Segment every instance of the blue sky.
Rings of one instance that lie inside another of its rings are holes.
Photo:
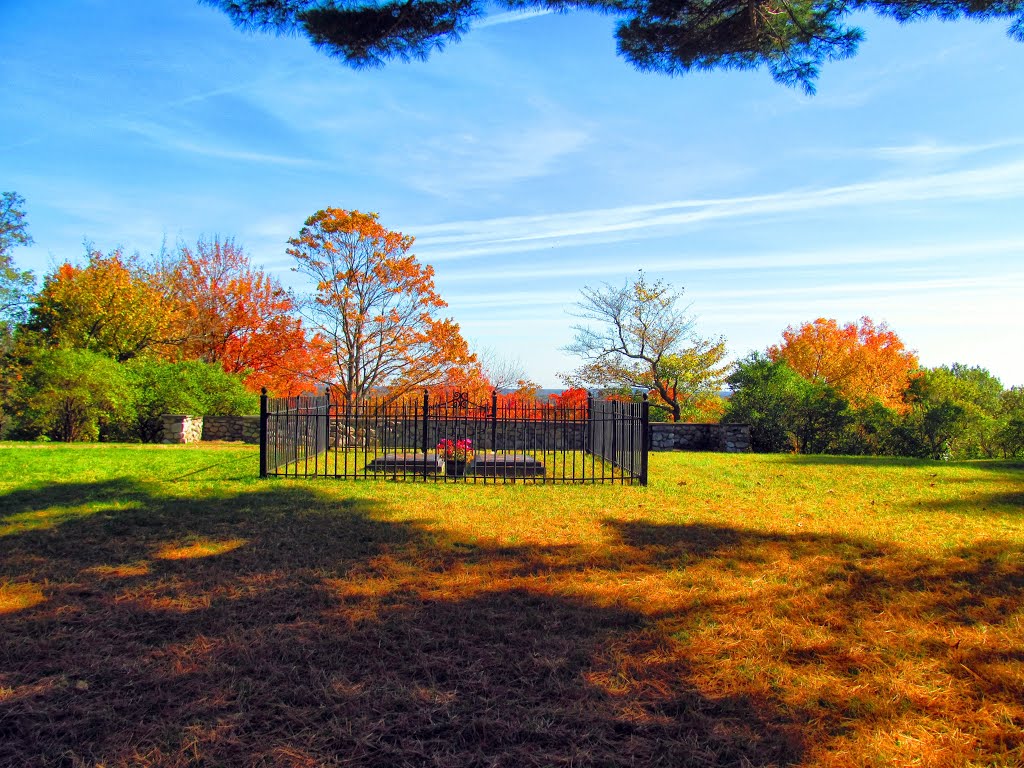
[[[1024,383],[1024,46],[1005,37],[1005,23],[897,24],[868,16],[859,56],[825,66],[814,97],[778,85],[764,72],[710,72],[675,78],[637,72],[615,55],[612,19],[595,15],[496,16],[429,61],[355,72],[318,53],[302,39],[240,33],[219,12],[187,0],[56,0],[5,6],[0,45],[6,78],[0,106],[0,189],[25,196],[34,246],[13,252],[17,265],[44,273],[59,261],[81,259],[84,242],[147,253],[204,235],[234,237],[256,261],[297,291],[305,289],[283,250],[309,214],[328,206],[377,211],[384,225],[416,237],[415,254],[436,269],[436,286],[472,344],[521,362],[529,376],[548,387],[578,362],[560,350],[572,339],[570,311],[583,285],[622,284],[640,270],[684,289],[702,336],[724,336],[736,358],[777,341],[784,327],[823,316],[847,322],[864,315],[889,324],[927,365],[957,362],[987,367],[1008,386]]]

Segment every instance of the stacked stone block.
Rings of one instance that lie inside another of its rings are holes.
[[[202,439],[206,441],[216,440],[242,442],[250,444],[259,444],[260,428],[260,416],[209,416],[205,418],[202,433]]]
[[[749,425],[735,424],[655,423],[650,425],[652,450],[717,451],[722,452],[747,452],[751,450]]]
[[[162,442],[166,444],[177,444],[198,443],[203,438],[204,422],[203,417],[195,417],[188,415],[163,415],[163,433]]]

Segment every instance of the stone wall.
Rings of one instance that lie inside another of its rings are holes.
[[[214,440],[242,442],[252,444],[259,444],[260,426],[260,416],[207,416],[203,422],[202,439],[206,441]]]
[[[746,424],[719,424],[720,433],[718,450],[726,452],[750,452],[752,449],[752,444],[750,432],[750,426]]]
[[[492,439],[491,424],[486,420],[470,420],[450,423],[430,422],[426,443],[431,448],[446,437],[455,439],[472,438],[475,451],[512,450],[535,446],[555,450],[582,450],[586,424],[581,422],[554,426],[540,422],[515,422],[499,425]],[[751,450],[749,425],[729,424],[651,423],[651,450],[668,450],[746,452]],[[180,415],[164,415],[163,443],[193,443],[202,440],[238,441],[251,444],[259,444],[259,416],[209,416],[205,418]],[[421,422],[393,420],[374,425],[368,438],[373,442],[398,448],[421,446],[423,438]],[[332,425],[331,440],[341,447],[364,443],[367,438],[365,432],[335,421]]]
[[[204,422],[203,417],[195,417],[188,415],[165,415],[161,416],[163,421],[163,431],[162,442],[168,444],[198,443],[203,438]]]
[[[489,420],[464,419],[448,421],[429,421],[425,445],[431,451],[442,439],[471,440],[475,451],[512,451],[536,448],[548,450],[583,450],[586,422],[576,422],[555,424],[548,422],[499,422],[493,425]],[[329,439],[339,447],[353,447],[367,442],[396,450],[422,448],[424,441],[422,421],[417,420],[385,419],[371,424],[348,425],[342,420],[332,420]],[[282,428],[287,435],[288,424],[282,423]]]
[[[722,452],[749,452],[751,448],[749,425],[734,424],[652,423],[650,427],[651,433],[651,450],[717,451]]]

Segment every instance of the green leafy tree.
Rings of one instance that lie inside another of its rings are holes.
[[[1024,456],[1024,387],[1013,387],[1003,392],[1001,398],[1001,409],[1003,424],[998,435],[999,443],[1004,457],[1017,457]]]
[[[625,388],[651,391],[651,407],[665,410],[673,421],[680,421],[686,403],[717,395],[725,381],[729,366],[725,361],[726,349],[724,339],[703,339],[693,332],[694,320],[680,304],[682,292],[661,281],[649,283],[641,272],[638,278],[620,287],[604,284],[597,288],[585,287],[574,314],[587,324],[574,325],[575,339],[565,350],[583,359],[583,366],[561,377],[569,387]]]
[[[923,407],[927,410],[943,409],[951,415],[957,409],[961,412],[948,438],[948,446],[953,458],[990,458],[999,455],[999,435],[1004,426],[1002,405],[1003,387],[1000,381],[987,370],[980,367],[955,364],[931,369],[926,372],[927,385],[924,389]]]
[[[43,436],[62,442],[91,441],[107,437],[111,426],[126,419],[131,405],[130,389],[123,367],[108,357],[85,350],[37,349],[17,384],[13,398],[16,425],[14,431],[16,437],[36,438]]]
[[[28,232],[24,209],[25,200],[15,192],[0,193],[0,346],[4,347],[8,345],[14,326],[24,321],[28,300],[34,286],[33,272],[16,269],[13,264],[10,251],[15,247],[29,245],[34,241]]]
[[[748,424],[750,428],[752,449],[759,452],[779,452],[791,450],[795,443],[792,421],[805,388],[806,381],[782,361],[773,361],[755,352],[739,363],[727,382],[732,393],[728,401],[723,421]]]
[[[783,361],[774,361],[755,352],[738,364],[728,380],[732,394],[727,404],[723,422],[750,424],[753,450],[767,452],[793,451],[803,453],[835,453],[848,444],[847,430],[854,420],[848,403],[835,388],[822,382],[810,381],[802,377]]]
[[[137,358],[126,363],[124,367],[131,393],[130,419],[120,424],[120,436],[126,439],[156,442],[162,438],[163,414],[188,414],[193,416],[254,414],[259,412],[259,397],[247,389],[241,376],[227,373],[217,364],[198,361],[169,362],[151,358]]]
[[[812,92],[821,64],[853,56],[864,34],[848,21],[852,12],[867,11],[902,22],[921,20],[1010,19],[1009,36],[1024,41],[1024,2],[1020,0],[789,0],[637,0],[628,3],[611,0],[502,0],[497,6],[518,10],[537,8],[559,12],[598,11],[617,17],[616,38],[619,53],[637,69],[678,75],[694,70],[767,68],[776,81]],[[479,0],[388,0],[340,3],[335,0],[200,0],[205,4],[221,9],[241,28],[304,35],[317,47],[355,67],[378,66],[391,59],[426,58],[432,52],[460,39],[492,4]]]

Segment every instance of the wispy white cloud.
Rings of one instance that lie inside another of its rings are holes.
[[[403,161],[420,170],[407,178],[412,187],[443,197],[458,197],[482,188],[495,189],[510,183],[545,175],[560,158],[580,150],[588,142],[588,135],[583,130],[561,126],[537,125],[493,132],[476,130],[438,136],[411,150],[403,156]]]
[[[517,22],[524,22],[529,18],[536,18],[539,16],[546,16],[555,12],[549,8],[537,8],[533,10],[511,10],[505,13],[497,13],[490,15],[473,25],[476,29],[481,30],[487,27],[497,27],[504,24],[513,24]]]
[[[513,11],[495,14],[489,16],[473,25],[477,29],[518,22],[552,14],[555,11],[548,9],[533,9],[535,10],[517,11]]]
[[[938,200],[1005,199],[1024,195],[1024,160],[1015,160],[1003,164],[949,172],[891,178],[824,188],[800,189],[762,195],[726,198],[685,200],[529,216],[507,217],[419,226],[409,229],[418,233],[418,247],[434,261],[537,250],[576,243],[614,242],[661,236],[717,220],[755,219],[799,214],[839,207],[867,206],[882,209],[898,204]]]
[[[733,301],[748,306],[751,299],[765,298],[774,303],[780,298],[809,296],[827,298],[842,296],[852,297],[859,301],[878,295],[905,298],[910,292],[927,294],[930,302],[934,302],[936,293],[953,292],[962,298],[974,292],[993,290],[1004,291],[1006,287],[1024,286],[1024,272],[970,277],[959,275],[951,277],[930,279],[910,278],[899,280],[856,282],[845,280],[795,286],[775,286],[768,288],[727,289],[702,291],[701,301],[728,302]]]
[[[1024,253],[1024,237],[1019,238],[881,246],[868,245],[797,251],[764,251],[753,254],[724,253],[712,256],[683,254],[667,259],[645,259],[643,268],[650,273],[661,274],[732,271],[802,269],[827,264],[831,267],[866,265],[927,264],[933,270],[936,263],[945,259],[961,259]],[[467,281],[537,279],[622,276],[624,267],[621,259],[602,260],[588,259],[584,262],[571,263],[563,258],[517,266],[508,262],[499,263],[470,261],[448,267],[444,270],[444,283],[456,285]]]
[[[817,147],[804,150],[804,154],[816,156],[841,157],[867,157],[885,160],[906,161],[937,160],[954,160],[982,153],[1018,148],[1024,146],[1024,138],[1007,138],[995,141],[972,143],[952,143],[929,139],[923,139],[911,144],[879,146],[854,146],[848,147],[836,146],[825,148]]]
[[[309,166],[313,161],[303,158],[258,152],[228,146],[208,139],[204,140],[199,137],[187,138],[180,133],[163,126],[153,123],[138,121],[119,123],[121,129],[142,137],[152,143],[175,151],[222,159],[275,165],[294,166]]]
[[[1014,139],[994,142],[971,144],[951,144],[932,141],[923,141],[912,145],[879,147],[868,151],[880,157],[887,159],[911,159],[956,158],[996,150],[1019,147],[1024,145],[1024,139]]]
[[[1024,270],[1006,274],[974,276],[957,275],[931,279],[913,275],[883,280],[851,280],[835,273],[816,282],[790,286],[778,285],[769,287],[702,289],[696,297],[702,305],[714,306],[717,312],[736,312],[738,306],[742,308],[741,316],[747,319],[749,311],[757,311],[762,307],[776,307],[792,300],[806,303],[807,296],[831,303],[846,297],[862,303],[879,297],[904,299],[913,295],[927,295],[933,303],[937,294],[954,293],[960,299],[976,294],[994,291],[1005,292],[1007,287],[1024,287]],[[527,311],[532,308],[555,307],[570,307],[580,299],[579,291],[552,287],[529,291],[505,291],[478,292],[462,296],[448,294],[450,306],[461,311],[483,309],[490,311],[512,309]]]

